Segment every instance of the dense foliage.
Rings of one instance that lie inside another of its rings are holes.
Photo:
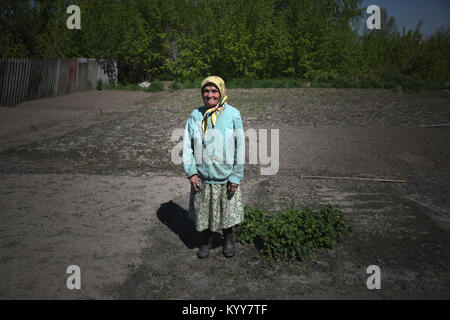
[[[318,212],[308,208],[302,210],[292,209],[276,214],[272,213],[268,213],[260,209],[255,209],[245,205],[245,220],[237,227],[237,240],[242,243],[254,243],[261,252],[261,257],[270,262],[274,262],[293,259],[303,260],[313,253],[332,248],[338,241],[348,237],[351,233],[351,229],[348,225],[343,213],[329,205]]]
[[[18,1],[0,0],[0,49],[2,58],[13,57],[44,58],[83,57],[110,58],[118,60],[120,82],[125,84],[158,78],[162,80],[178,79],[184,81],[197,79],[209,74],[219,75],[226,79],[279,79],[284,78],[334,83],[338,86],[391,87],[399,83],[410,88],[428,86],[432,88],[440,87],[450,80],[450,28],[444,27],[426,40],[422,36],[419,23],[417,29],[398,32],[393,18],[382,12],[382,29],[370,31],[364,28],[367,15],[359,0],[70,0],[50,0]],[[65,11],[70,4],[77,4],[81,10],[81,30],[69,30],[65,24],[69,16]]]

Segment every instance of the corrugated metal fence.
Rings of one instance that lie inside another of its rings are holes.
[[[0,60],[0,106],[12,107],[22,102],[30,100],[46,98],[63,95],[79,91],[96,89],[98,79],[102,80],[105,88],[113,81],[117,81],[117,62],[110,60],[102,60],[87,58],[75,58],[73,59],[39,60],[23,59],[8,59]]]

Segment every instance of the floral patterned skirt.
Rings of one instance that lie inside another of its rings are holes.
[[[195,191],[191,184],[191,188],[189,206],[189,218],[195,221],[196,230],[200,232],[209,229],[214,232],[218,232],[231,227],[240,223],[244,220],[244,213],[241,190],[241,187],[238,187],[237,191],[232,195],[227,192],[227,184],[211,184],[200,182],[199,192],[195,192]]]

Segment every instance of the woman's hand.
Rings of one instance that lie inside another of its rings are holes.
[[[239,186],[238,184],[235,184],[228,181],[227,186],[227,188],[228,192],[233,193],[235,193],[237,190]]]
[[[195,191],[196,192],[200,191],[199,190],[200,185],[198,177],[198,175],[195,175],[191,176],[189,180]]]

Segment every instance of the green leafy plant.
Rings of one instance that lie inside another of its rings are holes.
[[[139,91],[143,89],[137,84],[127,84],[115,83],[106,88],[108,89],[115,90],[120,90],[135,91]]]
[[[269,213],[259,209],[255,209],[249,206],[244,206],[245,214],[245,220],[237,227],[236,234],[237,241],[241,243],[254,243],[260,252],[260,257],[269,262],[279,262],[294,259],[303,260],[315,252],[321,252],[331,248],[339,241],[349,236],[352,231],[345,218],[343,212],[329,205],[319,211],[315,211],[308,207],[302,210],[292,209],[279,213]]]
[[[182,89],[182,85],[178,82],[174,81],[176,82],[172,82],[169,86],[170,89],[175,90],[180,90]]]
[[[351,88],[355,86],[344,76],[339,76],[332,80],[332,86],[335,88]]]
[[[97,84],[96,89],[99,90],[103,90],[103,83],[101,79],[100,78],[97,82]]]
[[[186,79],[186,80],[181,81],[182,88],[185,89],[200,89],[200,86],[203,79],[199,79],[193,80]]]
[[[164,89],[164,83],[160,81],[153,81],[150,85],[149,87],[144,89],[145,92],[152,92],[163,91]]]

